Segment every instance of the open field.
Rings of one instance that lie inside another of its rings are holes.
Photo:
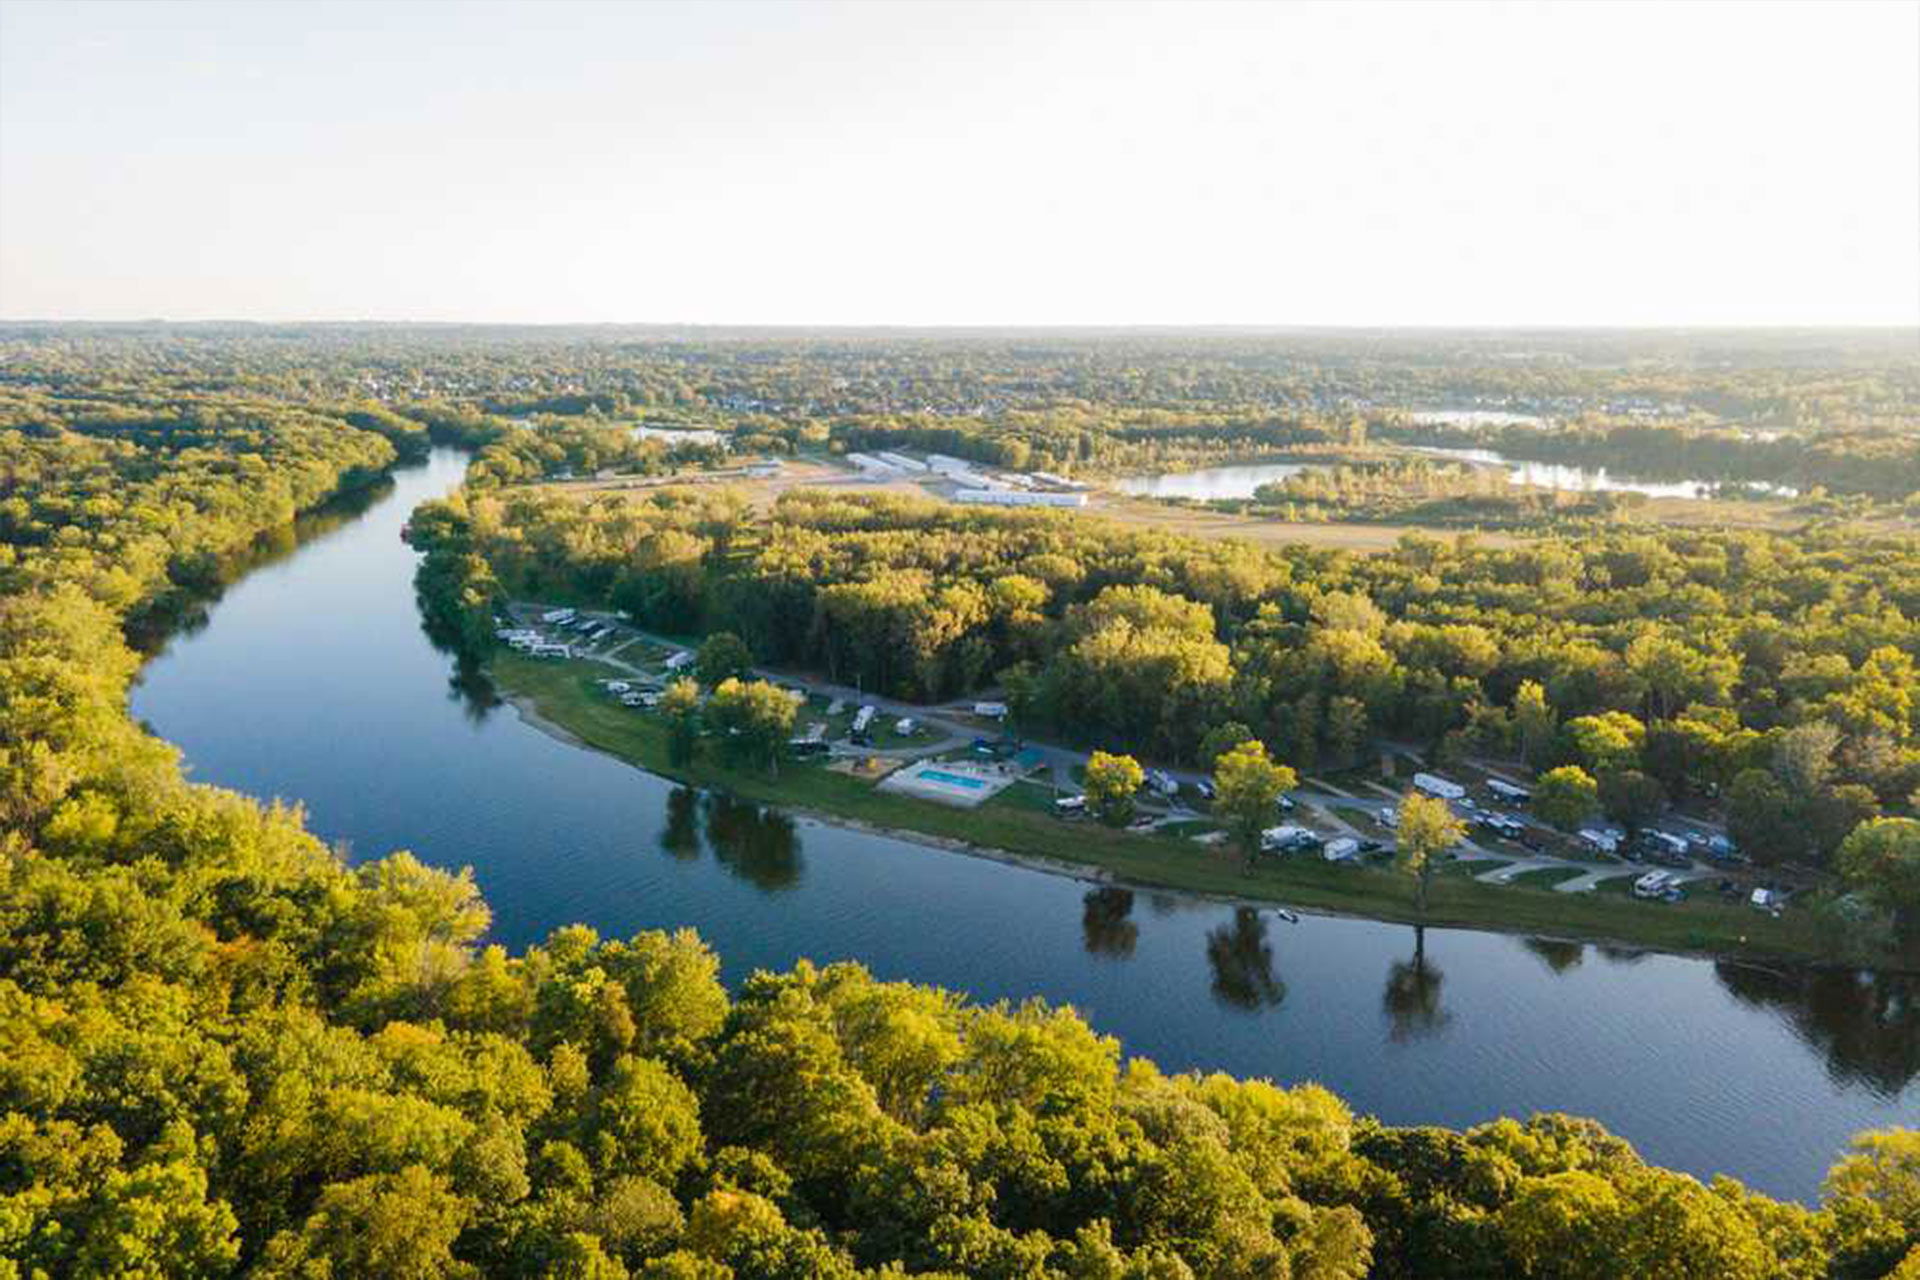
[[[1417,532],[1444,539],[1467,531],[1402,524],[1378,524],[1299,522],[1223,513],[1101,491],[1094,495],[1086,512],[1133,526],[1201,538],[1232,538],[1267,546],[1299,544],[1368,554],[1393,549],[1404,535]],[[1507,532],[1472,533],[1483,545],[1511,546],[1522,540]]]
[[[1445,539],[1468,531],[1412,525],[1302,522],[1220,513],[1096,491],[1081,514],[1110,520],[1132,527],[1208,539],[1238,539],[1264,546],[1305,545],[1364,553],[1392,550],[1404,535],[1417,532]],[[770,509],[782,493],[799,488],[843,489],[856,494],[884,493],[943,501],[938,485],[904,478],[879,482],[866,480],[847,468],[826,461],[803,458],[784,462],[781,473],[772,477],[748,476],[732,470],[653,477],[625,477],[543,482],[538,488],[586,501],[614,494],[640,495],[655,488],[691,484],[722,486],[744,494],[757,511]],[[1512,546],[1523,539],[1508,532],[1471,533],[1482,545]]]
[[[744,798],[925,838],[961,850],[1090,877],[1398,921],[1616,941],[1660,949],[1737,956],[1821,957],[1830,953],[1813,920],[1800,911],[1772,920],[1740,904],[1702,897],[1679,904],[1645,904],[1613,892],[1567,895],[1540,888],[1490,886],[1466,878],[1471,862],[1454,863],[1432,881],[1427,912],[1415,911],[1413,879],[1384,868],[1330,865],[1318,859],[1264,859],[1250,869],[1235,849],[1061,821],[1047,812],[1042,789],[1026,783],[975,810],[960,811],[879,791],[869,782],[816,765],[787,763],[776,777],[756,768],[735,768],[707,752],[690,768],[668,765],[665,726],[659,719],[619,706],[594,688],[594,671],[579,664],[546,662],[502,654],[490,659],[489,672],[543,727],[670,779],[726,790]]]

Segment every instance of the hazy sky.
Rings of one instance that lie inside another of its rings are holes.
[[[74,318],[393,319],[753,323],[1744,324],[1920,323],[1920,3],[1475,5],[397,3],[0,3],[0,316]]]

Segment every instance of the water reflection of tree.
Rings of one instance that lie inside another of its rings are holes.
[[[666,821],[659,838],[661,847],[676,859],[684,861],[696,859],[700,853],[699,818],[699,792],[683,786],[674,788],[667,797]]]
[[[1522,939],[1524,946],[1538,957],[1554,974],[1561,974],[1580,966],[1585,956],[1585,944],[1564,940],[1536,937]]]
[[[1213,929],[1207,936],[1207,954],[1213,973],[1212,990],[1217,1000],[1230,1007],[1246,1010],[1256,1010],[1279,1005],[1286,997],[1286,985],[1274,973],[1273,953],[1266,936],[1268,923],[1255,909],[1242,907],[1235,910],[1233,922]]]
[[[502,701],[481,665],[466,656],[459,656],[448,681],[450,699],[459,703],[467,719],[476,725],[484,722],[495,709],[502,705]]]
[[[789,889],[799,882],[802,869],[799,840],[793,819],[781,812],[716,792],[708,797],[706,809],[706,836],[718,862],[738,876],[765,891]]]
[[[1416,925],[1414,954],[1410,961],[1396,961],[1390,968],[1383,994],[1383,1007],[1389,1020],[1390,1036],[1395,1042],[1404,1042],[1436,1033],[1450,1022],[1451,1016],[1441,1005],[1444,973],[1427,961],[1424,950],[1424,927]]]
[[[1134,895],[1130,890],[1114,887],[1103,887],[1087,892],[1083,900],[1083,936],[1085,949],[1089,954],[1117,958],[1127,958],[1133,954],[1138,938],[1138,926],[1129,918],[1134,905]]]
[[[1742,1003],[1775,1011],[1805,1044],[1824,1055],[1830,1079],[1845,1085],[1863,1085],[1881,1097],[1893,1097],[1913,1081],[1920,1068],[1920,982],[1912,976],[1842,969],[1767,969],[1723,961],[1714,967],[1721,983]]]

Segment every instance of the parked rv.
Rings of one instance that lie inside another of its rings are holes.
[[[1412,784],[1415,789],[1431,797],[1449,801],[1459,801],[1466,797],[1466,787],[1437,775],[1419,772],[1413,775]]]

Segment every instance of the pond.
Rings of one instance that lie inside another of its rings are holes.
[[[1691,499],[1711,499],[1722,482],[1708,479],[1651,480],[1610,472],[1608,468],[1514,459],[1490,449],[1428,446],[1409,446],[1413,451],[1434,457],[1505,469],[1511,483],[1576,492],[1636,492],[1652,497]],[[1789,486],[1759,482],[1745,482],[1742,487],[1756,492],[1785,497],[1795,496],[1798,491]]]
[[[1655,1161],[1706,1176],[1724,1171],[1773,1194],[1811,1198],[1826,1167],[1854,1131],[1911,1120],[1920,1106],[1920,1020],[1911,979],[1846,972],[1763,970],[1589,945],[1309,916],[1292,925],[1271,914],[1173,894],[1102,887],[694,792],[538,732],[459,670],[423,636],[410,584],[415,559],[398,532],[412,506],[457,484],[465,457],[442,449],[360,507],[307,522],[168,643],[135,689],[134,713],[182,747],[195,779],[304,803],[312,829],[363,857],[405,847],[440,866],[471,866],[494,911],[494,936],[518,948],[573,920],[616,934],[692,925],[721,953],[728,981],[799,959],[861,961],[882,977],[943,985],[988,1001],[1037,995],[1079,1008],[1097,1028],[1165,1066],[1323,1083],[1388,1122],[1468,1125],[1502,1115],[1553,1109],[1597,1117]]]
[[[1187,471],[1125,477],[1112,481],[1112,487],[1121,492],[1137,496],[1202,500],[1251,498],[1259,487],[1307,471],[1311,464],[1293,463],[1259,463],[1219,466]]]

